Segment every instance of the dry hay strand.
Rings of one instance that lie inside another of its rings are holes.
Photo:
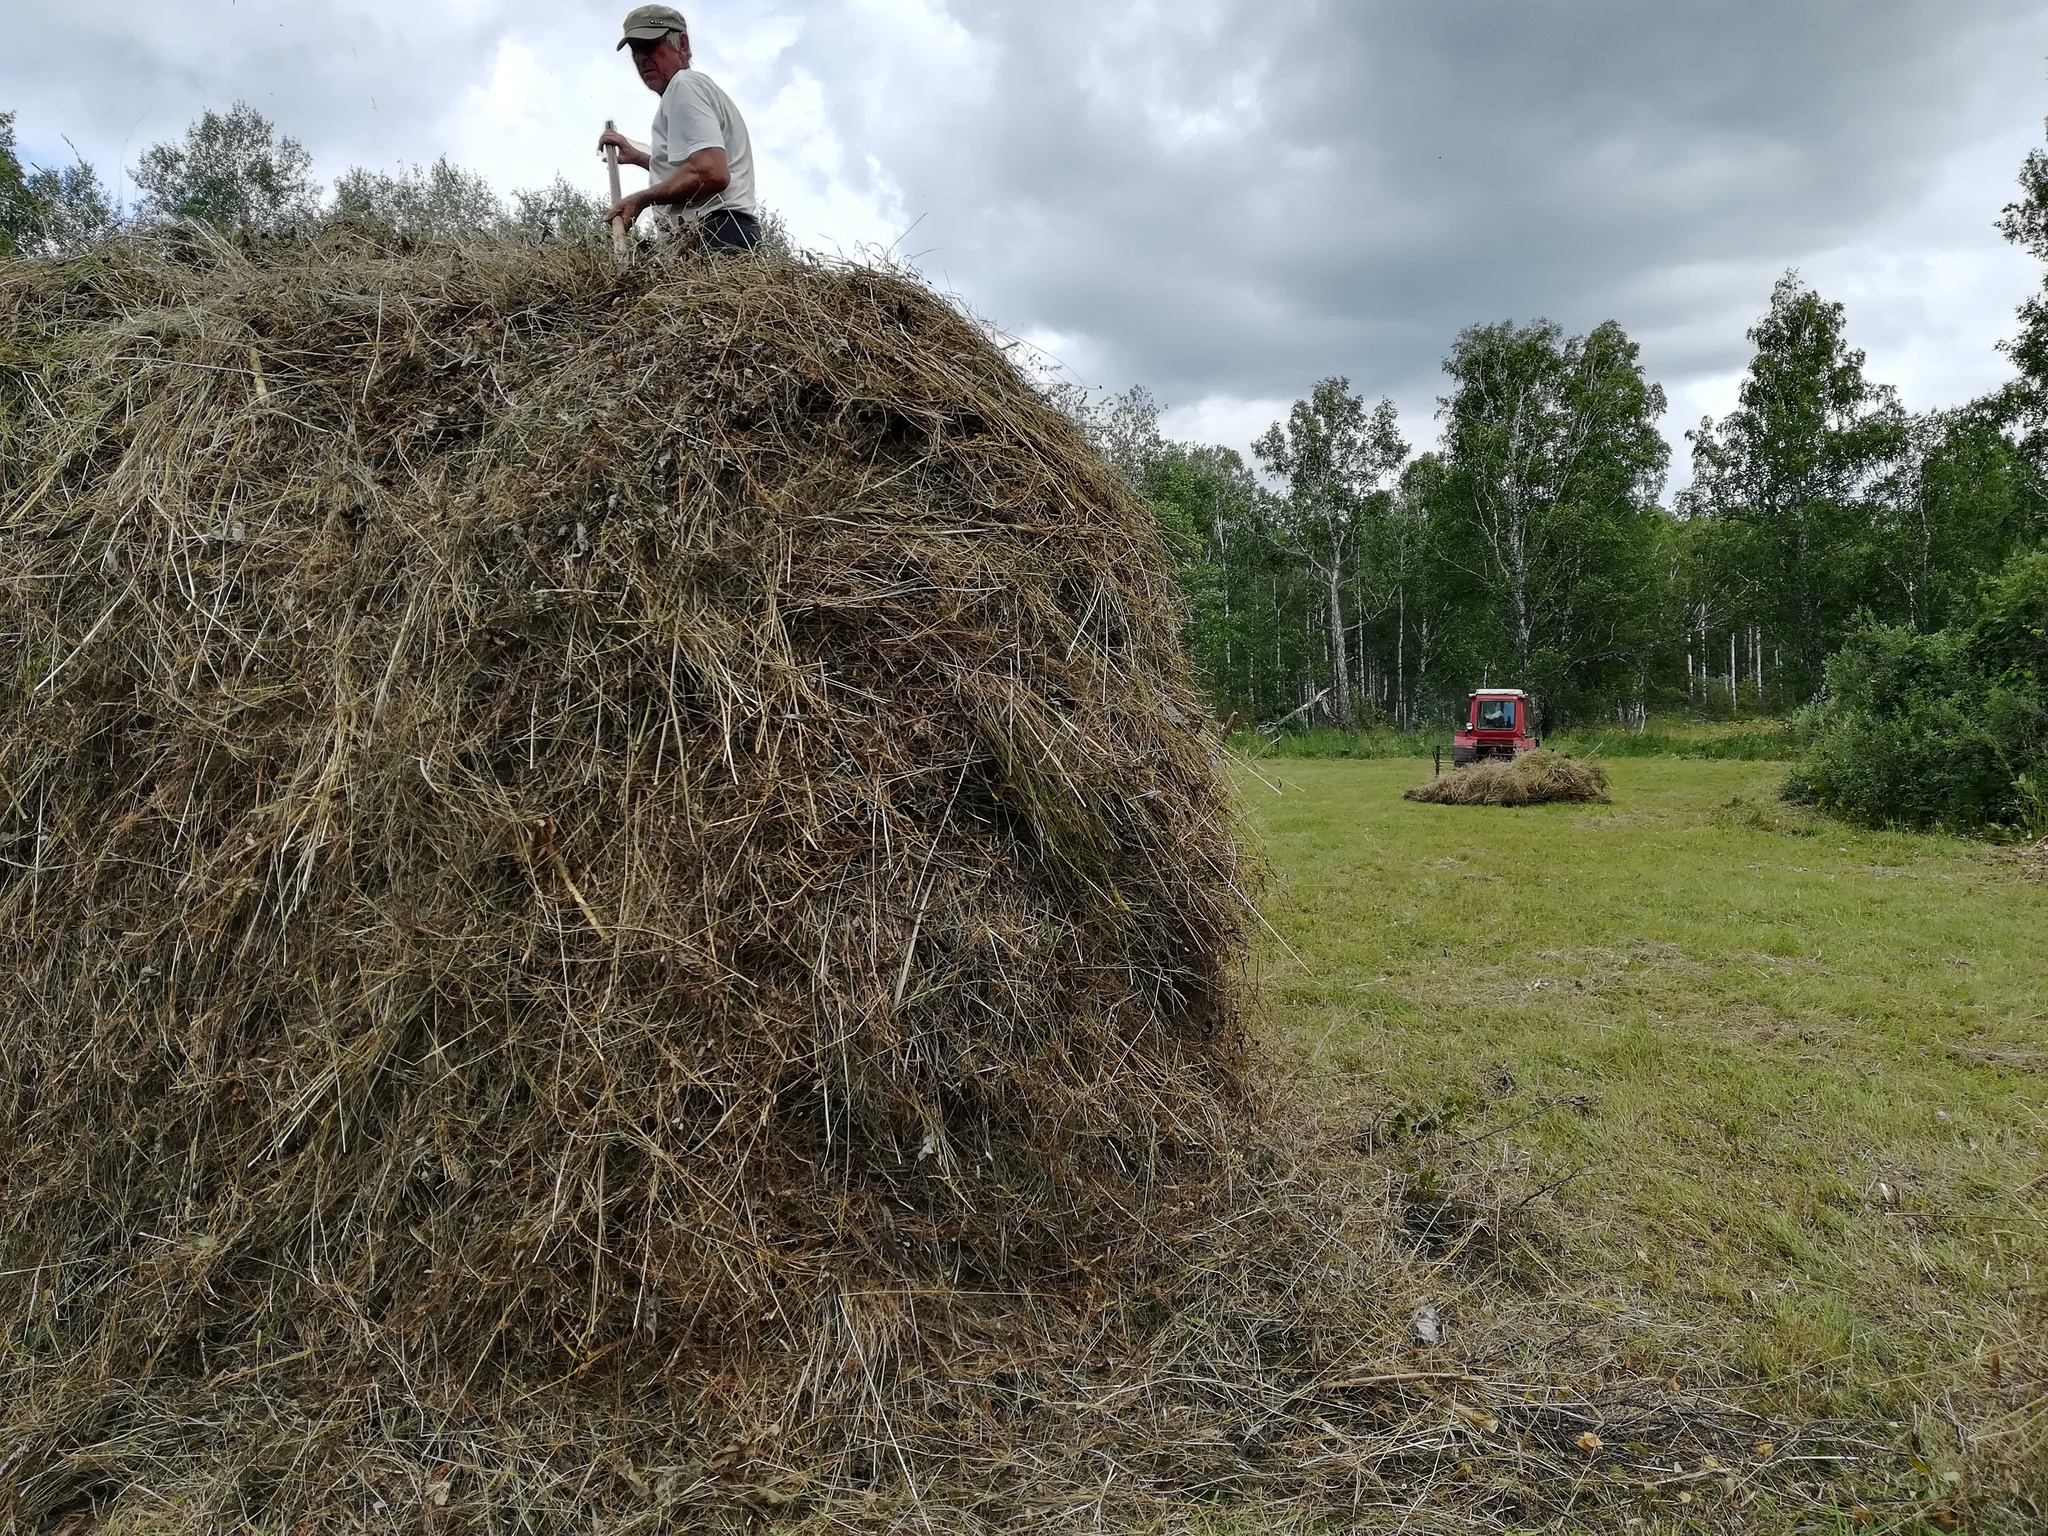
[[[1406,1299],[1387,1266],[1401,1220],[1279,1156],[1255,1118],[1238,992],[1246,877],[1211,736],[1176,640],[1181,611],[1152,517],[976,326],[902,276],[794,261],[645,258],[621,273],[601,247],[407,249],[356,235],[250,252],[190,232],[118,243],[68,263],[0,266],[0,1110],[0,1527],[57,1531],[741,1530],[770,1515],[818,1528],[1061,1529],[1256,1499],[1274,1520],[1382,1513],[1411,1530],[1494,1530],[1579,1499],[1637,1450],[1576,1448],[1597,1397],[1406,1359]],[[1718,1444],[1752,1427],[1660,1404],[1635,1442]]]
[[[1607,775],[1601,763],[1544,748],[1510,759],[1486,759],[1432,779],[1405,792],[1405,799],[1433,804],[1521,806],[1548,803],[1609,803]]]

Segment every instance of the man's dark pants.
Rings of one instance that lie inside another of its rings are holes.
[[[762,231],[758,220],[754,215],[730,209],[719,209],[704,215],[698,225],[698,238],[705,249],[716,251],[749,251],[758,247],[762,239]]]

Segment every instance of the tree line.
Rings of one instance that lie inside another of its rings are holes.
[[[1754,348],[1734,411],[1686,432],[1693,477],[1668,508],[1662,501],[1671,453],[1657,426],[1668,405],[1626,332],[1612,321],[1575,336],[1551,322],[1474,324],[1450,345],[1433,450],[1412,454],[1392,401],[1368,402],[1341,376],[1322,380],[1252,446],[1252,455],[1162,437],[1159,406],[1142,388],[1103,400],[1067,395],[1098,445],[1154,507],[1178,554],[1187,607],[1187,642],[1220,714],[1258,722],[1441,729],[1474,685],[1522,686],[1537,695],[1545,729],[1682,712],[1711,717],[1793,713],[1825,693],[1830,658],[1872,625],[1928,634],[1972,621],[1981,584],[2048,535],[2048,292],[2022,308],[2018,337],[2002,346],[2018,377],[1961,407],[1911,414],[1848,342],[1846,311],[1788,272],[1748,336]],[[2008,237],[2048,261],[2048,157],[2036,151],[2000,224]]]
[[[122,208],[99,170],[79,155],[68,165],[23,164],[19,154],[14,112],[0,112],[0,256],[58,256],[77,252],[129,225],[172,220],[196,221],[230,233],[272,237],[326,225],[360,222],[412,238],[457,234],[564,238],[600,234],[606,205],[558,176],[548,185],[500,197],[487,178],[441,157],[432,166],[410,166],[393,173],[357,167],[344,171],[327,190],[313,176],[313,158],[303,145],[245,102],[222,112],[204,110],[178,139],[151,145],[127,173],[138,194],[133,208]]]

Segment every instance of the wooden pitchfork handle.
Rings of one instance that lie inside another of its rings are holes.
[[[612,203],[615,207],[622,197],[619,153],[616,144],[606,144],[605,149]],[[615,255],[622,258],[628,254],[628,240],[626,224],[623,217],[615,217],[610,222],[613,244]],[[616,133],[615,120],[607,120],[606,131]]]

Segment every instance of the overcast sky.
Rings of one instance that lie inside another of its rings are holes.
[[[993,324],[1042,346],[1088,385],[1151,388],[1178,435],[1243,444],[1322,375],[1401,402],[1411,438],[1427,440],[1446,344],[1465,323],[1547,316],[1577,331],[1614,318],[1636,337],[1672,400],[1669,436],[1731,405],[1750,326],[1788,266],[1848,305],[1852,338],[1916,409],[1960,402],[2006,376],[1995,346],[2040,272],[1991,227],[2048,112],[2048,4],[2034,0],[709,0],[688,11],[699,64],[739,100],[756,138],[761,193],[805,244],[830,250],[893,247]],[[510,188],[566,175],[596,192],[605,177],[589,146],[607,117],[642,137],[654,103],[613,46],[623,5],[551,0],[170,0],[118,9],[0,0],[0,111],[13,107],[28,158],[62,159],[66,136],[111,178],[206,107],[245,98],[307,144],[325,181],[353,163],[389,168],[446,153]]]

